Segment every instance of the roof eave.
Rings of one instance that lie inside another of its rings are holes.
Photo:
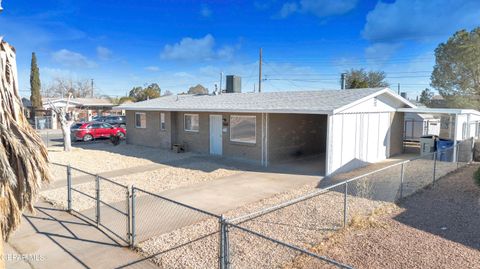
[[[203,112],[207,113],[211,112],[216,113],[262,113],[283,114],[281,113],[290,114],[313,114],[326,115],[330,115],[334,112],[331,110],[288,110],[282,109],[260,110],[238,109],[234,110],[218,109],[190,109],[186,108],[178,109],[173,109],[153,107],[113,107],[114,110],[139,111],[162,111],[169,112],[167,111],[178,112]]]

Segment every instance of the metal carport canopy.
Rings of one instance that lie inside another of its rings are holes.
[[[398,108],[397,110],[398,112],[415,113],[421,113],[442,114],[471,114],[480,116],[480,112],[476,110],[472,109],[465,109],[445,108]]]

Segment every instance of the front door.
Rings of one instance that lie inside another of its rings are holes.
[[[210,154],[215,155],[222,155],[222,115],[210,115]]]

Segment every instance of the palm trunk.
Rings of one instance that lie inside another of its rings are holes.
[[[0,150],[0,231],[1,237],[0,250],[3,254],[3,241],[8,239],[11,234],[20,224],[22,212],[26,209],[33,211],[33,205],[41,185],[45,182],[49,182],[51,178],[48,162],[48,153],[38,133],[31,127],[23,113],[23,109],[18,89],[15,49],[0,38],[0,105]],[[2,258],[0,268],[6,267]]]

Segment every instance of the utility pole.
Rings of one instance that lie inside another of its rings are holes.
[[[398,83],[397,87],[397,91],[400,96],[400,83]]]
[[[220,72],[220,82],[219,86],[220,92],[222,91],[222,87],[223,77],[224,73],[222,72]]]
[[[91,96],[93,99],[94,95],[94,79],[91,79]]]
[[[258,90],[259,94],[261,92],[262,80],[262,48],[260,48],[259,55],[259,83]]]

